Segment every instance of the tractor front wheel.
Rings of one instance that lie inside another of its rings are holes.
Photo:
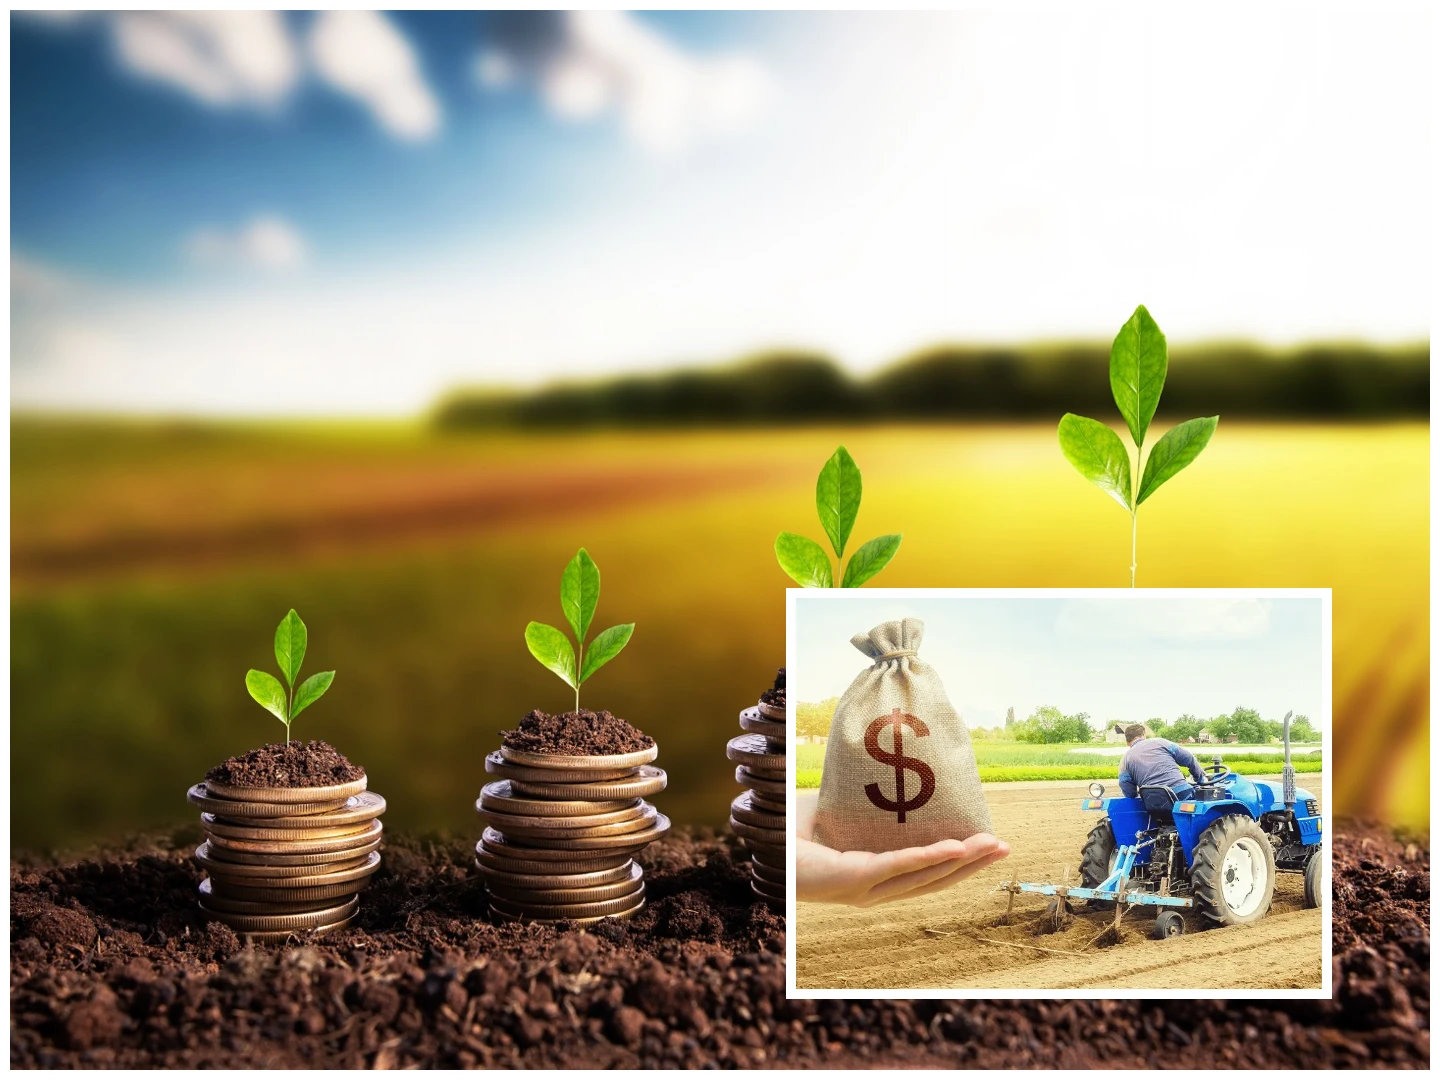
[[[1308,908],[1318,908],[1321,904],[1321,868],[1322,850],[1318,849],[1308,858],[1304,872],[1304,906]]]
[[[1191,872],[1192,888],[1198,909],[1212,921],[1225,926],[1250,924],[1262,918],[1271,907],[1276,875],[1274,856],[1268,837],[1254,820],[1238,814],[1229,814],[1210,825],[1195,844]]]
[[[1108,819],[1102,819],[1091,830],[1082,849],[1080,864],[1081,884],[1087,888],[1095,888],[1105,881],[1113,871],[1118,857],[1118,852]],[[1088,902],[1092,910],[1112,910],[1114,905],[1112,901],[1092,900]]]

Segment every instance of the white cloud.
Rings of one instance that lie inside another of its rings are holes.
[[[112,29],[119,59],[133,72],[180,88],[212,106],[254,105],[270,109],[285,99],[298,82],[301,67],[282,14],[263,11],[218,11],[214,12],[123,12],[112,15]]]
[[[712,57],[693,57],[632,15],[623,12],[581,11],[568,13],[559,25],[558,38],[528,60],[528,73],[550,111],[569,121],[585,121],[615,111],[629,136],[648,151],[666,153],[681,150],[703,136],[741,130],[756,120],[771,94],[771,82],[765,69],[749,55],[735,53]],[[504,88],[514,82],[523,63],[500,46],[485,50],[476,62],[476,75],[487,88]]]
[[[439,103],[424,81],[415,52],[403,35],[380,13],[354,10],[324,12],[316,16],[310,32],[309,47],[317,72],[333,86],[365,102],[383,128],[401,139],[418,140],[429,138],[438,132],[442,118]]]
[[[1070,600],[1057,612],[1055,630],[1060,636],[1091,640],[1190,642],[1252,639],[1265,636],[1269,632],[1271,604],[1267,601],[1214,598],[1187,600]]]
[[[239,229],[203,228],[191,234],[185,242],[185,251],[192,260],[203,265],[259,269],[270,271],[292,270],[304,264],[308,253],[304,239],[291,224],[275,216],[257,216]]]
[[[30,301],[42,303],[62,300],[76,293],[76,283],[66,274],[32,258],[12,252],[10,260],[10,285],[12,301]]]

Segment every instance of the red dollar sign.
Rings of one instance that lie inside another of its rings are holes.
[[[928,727],[918,718],[895,707],[890,715],[878,718],[871,723],[865,735],[866,750],[872,758],[895,767],[896,797],[894,801],[886,799],[877,783],[866,784],[865,791],[870,801],[879,809],[896,812],[898,823],[905,824],[907,811],[917,810],[928,802],[934,793],[936,784],[934,773],[926,763],[915,758],[904,756],[902,727],[910,726],[918,737],[929,736]],[[920,778],[920,792],[909,801],[905,798],[904,779],[906,770],[914,770]],[[893,727],[893,753],[885,752],[879,745],[879,732],[887,726]]]

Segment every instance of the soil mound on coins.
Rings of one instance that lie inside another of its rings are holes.
[[[354,781],[366,776],[364,770],[354,765],[340,752],[322,739],[306,743],[295,741],[283,744],[270,744],[230,758],[208,771],[205,779],[237,787],[265,788],[270,787],[322,787]]]
[[[771,689],[764,691],[760,698],[760,702],[779,708],[784,708],[786,703],[786,669],[783,667],[778,670],[777,676]]]
[[[1202,1053],[1217,1069],[1427,1066],[1429,1057],[1429,853],[1375,828],[1341,825],[1335,838],[1334,1000],[1328,1001],[1109,1000],[809,1001],[785,999],[784,924],[752,897],[741,855],[726,838],[675,833],[642,852],[650,901],[636,920],[591,929],[489,924],[469,865],[473,842],[388,837],[384,862],[351,929],[325,938],[247,949],[222,925],[201,923],[193,901],[198,872],[188,856],[199,830],[61,862],[11,861],[11,1065],[18,1068],[542,1067],[551,1069],[649,1066],[1074,1068],[1165,1067]]]
[[[626,721],[604,710],[597,712],[584,710],[552,715],[534,709],[524,717],[516,729],[502,732],[504,746],[521,752],[573,756],[619,755],[645,750],[655,745],[653,739]]]

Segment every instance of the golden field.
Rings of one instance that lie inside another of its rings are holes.
[[[605,582],[595,625],[638,623],[630,648],[583,689],[582,704],[613,709],[656,735],[672,787],[656,801],[679,823],[722,825],[736,789],[723,744],[783,659],[783,577],[770,548],[780,528],[822,538],[813,507],[814,473],[840,441],[863,467],[866,493],[855,537],[903,531],[901,552],[875,583],[890,586],[1119,586],[1128,583],[1129,518],[1062,459],[1051,424],[442,437],[417,426],[80,424],[17,419],[12,428],[12,840],[17,847],[66,845],[191,818],[183,791],[220,758],[278,737],[283,729],[245,695],[245,669],[274,666],[268,642],[280,615],[294,605],[310,626],[308,670],[338,669],[331,693],[296,722],[296,737],[325,737],[367,768],[395,826],[477,831],[472,805],[499,733],[530,708],[563,709],[570,691],[528,656],[521,635],[528,619],[559,623],[558,574],[581,544],[598,562]],[[1336,814],[1377,816],[1419,828],[1429,819],[1428,427],[1419,423],[1346,427],[1225,423],[1204,455],[1140,511],[1140,586],[1330,586],[1334,591],[1334,799]]]

